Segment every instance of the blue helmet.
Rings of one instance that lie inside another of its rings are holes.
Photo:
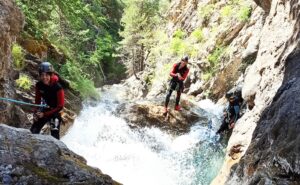
[[[52,64],[48,62],[42,62],[39,67],[39,72],[40,74],[44,72],[47,73],[53,73],[54,72]]]

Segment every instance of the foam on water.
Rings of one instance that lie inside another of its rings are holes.
[[[116,95],[120,87],[116,86],[115,87],[102,93],[101,101],[95,106],[85,106],[81,113],[75,121],[73,126],[61,140],[71,149],[85,158],[89,165],[100,168],[103,173],[109,174],[115,180],[127,185],[197,185],[208,184],[216,174],[221,165],[224,155],[223,151],[224,147],[216,141],[214,131],[204,125],[198,124],[192,127],[190,133],[175,137],[157,128],[148,128],[132,130],[123,119],[116,117],[113,113],[118,104],[120,95]],[[210,118],[214,122],[219,122],[218,117]],[[208,107],[213,107],[212,103],[207,103]],[[217,109],[212,108],[211,112]],[[201,106],[205,106],[205,101]],[[213,115],[219,113],[212,113]]]

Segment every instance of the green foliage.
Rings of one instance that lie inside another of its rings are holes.
[[[160,0],[159,3],[159,13],[160,15],[164,14],[168,11],[171,1],[169,0]]]
[[[112,66],[122,66],[116,57],[118,43],[120,39],[118,31],[121,27],[119,22],[122,15],[123,4],[118,0],[113,0],[109,1],[103,0],[96,0],[84,1],[80,0],[64,1],[55,1],[47,0],[43,1],[33,0],[16,0],[18,5],[24,13],[26,22],[24,30],[26,34],[38,40],[48,40],[60,51],[66,55],[68,62],[68,68],[73,66],[80,69],[79,75],[84,76],[84,79],[79,79],[69,78],[71,81],[75,79],[74,84],[82,84],[81,82],[87,83],[87,80],[104,80],[98,78],[99,66],[103,67],[103,76],[118,78],[118,73],[121,72],[120,67],[109,67]],[[81,86],[78,85],[74,87],[80,88]],[[47,60],[51,60],[51,56]],[[81,96],[86,96],[86,92],[85,94]],[[82,90],[76,89],[82,92]]]
[[[113,71],[110,73],[108,73],[106,77],[108,78],[108,80],[114,81],[116,79],[125,78],[126,76],[126,68],[125,66],[121,64],[111,63],[106,63],[105,65],[105,69],[103,70],[108,71]]]
[[[212,53],[208,55],[207,59],[212,66],[212,67],[216,67],[219,64],[220,60],[220,59],[222,55],[225,51],[225,48],[223,47],[218,46]]]
[[[186,34],[183,30],[179,29],[175,31],[173,35],[174,38],[185,39],[183,38],[187,35]]]
[[[201,79],[205,81],[209,81],[215,74],[218,69],[218,67],[220,63],[221,59],[224,59],[224,55],[225,57],[228,50],[227,47],[221,46],[217,46],[213,51],[213,52],[208,55],[207,59],[210,64],[210,67],[202,74]]]
[[[84,98],[84,99],[89,97],[98,98],[99,95],[98,94],[95,88],[93,81],[91,80],[90,79],[88,75],[84,73],[80,67],[81,66],[74,65],[73,62],[69,61],[67,61],[67,63],[62,66],[59,72],[66,79],[71,81],[71,86],[79,92],[82,98]]]
[[[24,90],[30,90],[31,87],[33,83],[32,82],[32,81],[29,76],[28,76],[24,74],[22,74],[16,81],[17,87]]]
[[[25,66],[24,57],[24,55],[22,47],[17,44],[13,44],[12,49],[12,54],[14,63],[13,63],[15,68],[18,70],[22,70]]]
[[[249,20],[251,13],[252,10],[251,7],[246,1],[242,0],[230,0],[229,2],[228,0],[225,6],[221,8],[220,13],[221,18],[227,20],[234,20],[231,18],[234,18],[238,20],[238,21],[245,22]]]
[[[155,75],[152,73],[149,74],[144,77],[144,83],[145,81],[147,85],[152,85]]]
[[[250,5],[248,5],[246,1],[242,0],[230,0],[227,5],[221,9],[221,13],[222,17],[231,17],[232,14],[235,13],[235,17],[240,21],[245,22],[249,20],[251,13],[252,10]]]
[[[65,78],[71,81],[72,81],[77,78],[77,77],[82,75],[83,72],[82,72],[81,68],[77,65],[73,65],[73,62],[68,60],[60,69],[59,73]]]
[[[113,51],[113,47],[115,47],[115,45],[112,38],[109,34],[107,34],[102,38],[97,38],[96,41],[96,49],[90,53],[89,57],[90,57],[87,61],[90,65],[95,66],[97,66],[104,58],[108,58],[112,57],[112,52],[110,51]]]
[[[54,175],[48,172],[50,171],[46,169],[38,166],[33,163],[28,162],[24,162],[23,164],[25,168],[26,169],[39,178],[40,178],[52,184],[62,184],[67,182],[68,181],[64,178],[60,176]],[[69,161],[71,161],[70,159]]]
[[[160,18],[159,17],[161,9],[160,8],[160,0],[127,0],[123,2],[126,4],[121,22],[124,27],[120,34],[123,38],[121,45],[121,55],[127,57],[126,63],[128,70],[129,74],[131,74],[135,71],[140,71],[144,69],[145,63],[145,57],[150,51],[157,42],[154,38],[155,36],[155,29],[159,23]]]
[[[213,72],[212,71],[208,71],[206,72],[203,74],[202,74],[201,78],[202,80],[207,82],[208,81],[213,77]]]
[[[72,53],[74,53],[71,47],[69,47],[70,45],[71,44],[67,41],[61,42],[63,41],[53,41],[53,45],[58,51],[62,52],[65,56],[69,58],[73,58],[74,54]]]
[[[194,30],[191,34],[192,37],[196,39],[197,42],[202,42],[204,40],[204,36],[202,30],[198,28]]]
[[[251,13],[251,9],[252,11],[251,7],[247,6],[242,6],[238,12],[238,20],[244,22],[245,22],[249,20]]]
[[[188,53],[188,55],[189,55],[193,58],[197,58],[198,54],[201,49],[201,47],[197,47],[197,45],[192,45],[191,49]]]
[[[179,53],[180,50],[182,50],[184,43],[184,41],[182,39],[178,38],[173,38],[171,41],[170,48],[171,46],[170,50],[171,49],[173,53]]]
[[[206,98],[210,98],[210,97],[212,94],[211,90],[208,89],[203,92],[203,93]]]
[[[189,54],[191,50],[191,47],[183,40],[179,38],[176,37],[172,39],[170,45],[170,49],[173,54],[181,56],[185,54]]]
[[[233,13],[233,9],[232,5],[227,5],[223,7],[220,12],[221,12],[221,16],[224,18],[230,17]]]
[[[210,4],[203,6],[199,8],[198,13],[201,18],[202,16],[202,18],[207,20],[213,13],[215,8],[215,5],[213,4]]]
[[[230,0],[229,3],[230,4],[235,5],[239,5],[245,0]]]
[[[99,95],[94,85],[93,81],[83,76],[79,76],[75,82],[74,83],[74,88],[78,90],[83,99],[85,99],[89,97],[92,97],[98,99],[99,97]]]

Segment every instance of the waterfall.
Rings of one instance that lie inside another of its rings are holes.
[[[121,87],[117,85],[112,88],[101,93],[101,99],[95,106],[86,105],[68,132],[61,140],[72,150],[82,156],[87,160],[88,165],[99,168],[104,173],[110,175],[113,179],[126,185],[204,185],[209,184],[217,173],[222,164],[224,153],[224,146],[218,142],[215,134],[215,130],[206,125],[196,124],[191,128],[190,132],[179,136],[173,136],[157,128],[153,128],[131,129],[125,121],[112,113],[123,99],[119,93]],[[215,105],[208,101],[200,103],[202,108],[209,107],[211,112],[207,113],[214,125],[220,125],[219,119],[216,115],[220,109]],[[215,106],[215,109],[211,108]]]

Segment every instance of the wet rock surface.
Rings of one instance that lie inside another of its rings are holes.
[[[107,185],[119,185],[119,183],[115,182],[109,176],[104,174],[98,169],[86,165],[85,159],[69,150],[62,142],[57,140],[50,136],[36,135],[32,135],[28,130],[15,128],[0,124],[0,155],[1,153],[0,162],[0,181],[4,184],[33,184],[31,185],[49,184],[53,185],[60,184],[84,184],[88,185],[92,184]]]
[[[297,133],[299,133],[299,113],[299,97],[296,92],[299,92],[299,37],[300,28],[299,15],[300,9],[299,2],[293,0],[284,2],[280,1],[273,1],[269,12],[265,11],[266,16],[260,36],[255,62],[246,69],[245,74],[245,78],[242,92],[244,100],[248,103],[248,109],[244,115],[238,121],[229,140],[224,164],[218,176],[214,179],[213,184],[299,184],[299,138]],[[249,52],[250,56],[254,52]]]
[[[190,127],[194,125],[197,121],[205,124],[209,123],[207,117],[202,117],[197,114],[190,109],[190,110],[183,108],[182,111],[173,110],[170,106],[168,114],[164,114],[164,107],[160,105],[154,104],[151,102],[143,102],[141,103],[123,104],[118,107],[116,111],[116,114],[128,121],[131,127],[152,127],[152,126],[156,127],[161,128],[175,134],[186,133],[190,130]]]
[[[0,59],[0,97],[10,98],[15,96],[13,89],[13,80],[14,72],[12,69],[12,64],[11,51],[12,45],[18,35],[21,31],[23,26],[24,20],[23,16],[20,11],[15,5],[13,1],[7,0],[0,0]],[[6,102],[0,101],[0,122],[10,123],[14,122],[12,120],[14,117],[12,113],[13,107],[12,105]]]
[[[300,87],[300,51],[298,50],[287,58],[283,83],[275,95],[271,104],[264,110],[253,134],[253,138],[247,151],[237,166],[233,168],[234,170],[227,183],[227,184],[249,182],[248,184],[264,184],[267,182],[271,182],[274,184],[299,184],[300,180],[300,154],[300,138],[299,134],[300,130],[299,123],[300,125],[300,97],[298,94]]]

